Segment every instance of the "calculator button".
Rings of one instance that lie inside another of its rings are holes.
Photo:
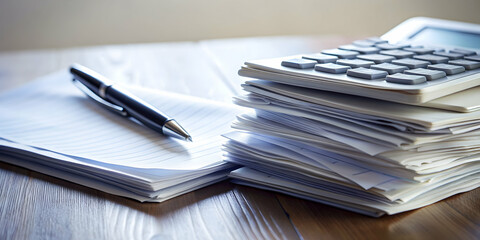
[[[357,59],[341,59],[336,61],[336,63],[342,65],[349,66],[353,68],[363,67],[368,68],[372,65],[375,64],[373,61],[368,61]]]
[[[405,59],[401,59],[393,60],[392,63],[395,64],[405,66],[411,69],[418,68],[426,68],[429,64],[430,66],[430,62],[416,59],[407,58]]]
[[[450,59],[450,60],[454,60],[463,58],[464,54],[454,53],[448,52],[450,53],[444,52],[434,52],[433,55],[436,55],[446,57]]]
[[[369,37],[371,38],[367,38],[366,40],[372,42],[376,44],[387,43],[388,43],[388,41],[380,38],[378,37]]]
[[[428,69],[435,70],[443,71],[448,75],[452,75],[460,73],[465,71],[465,68],[462,66],[453,65],[449,64],[433,64],[435,65],[430,65],[429,64]]]
[[[358,55],[357,58],[360,59],[364,60],[371,61],[375,62],[377,64],[381,63],[390,62],[396,58],[392,56],[388,56],[379,54],[369,54],[367,55]]]
[[[383,50],[385,51],[380,51],[380,54],[391,56],[399,59],[404,58],[410,58],[414,56],[414,54],[415,53],[406,51],[400,50]]]
[[[465,56],[464,59],[474,61],[480,61],[480,55],[474,55],[470,56]]]
[[[371,47],[375,45],[377,43],[366,40],[357,40],[352,43],[352,44],[356,46],[365,47]]]
[[[388,82],[402,84],[413,85],[422,83],[426,82],[426,78],[425,76],[417,75],[411,75],[399,73],[393,75],[389,75],[386,77],[386,81]]]
[[[319,63],[334,63],[339,58],[335,56],[322,54],[318,53],[319,54],[311,54],[302,56],[303,59],[313,60],[318,62]]]
[[[436,50],[432,49],[420,47],[415,47],[417,48],[410,47],[412,48],[405,48],[402,50],[407,51],[413,52],[417,54],[430,54],[434,52]]]
[[[367,79],[376,79],[385,78],[388,74],[386,71],[376,70],[360,67],[360,68],[353,69],[349,69],[347,72],[348,77],[349,76],[362,78]]]
[[[282,61],[281,65],[287,67],[295,68],[300,69],[304,69],[313,68],[317,62],[317,61],[310,60],[306,59],[288,59],[290,60],[286,60]]]
[[[430,54],[427,54],[423,55],[417,55],[412,58],[420,60],[428,61],[434,64],[441,63],[447,63],[449,59],[446,57],[438,56]]]
[[[352,45],[343,45],[338,47],[339,49],[344,50],[354,51],[358,52],[362,54],[372,54],[377,53],[381,50],[379,48],[373,47],[363,47]]]
[[[466,56],[475,55],[476,53],[475,51],[463,49],[456,48],[452,50],[449,51],[452,53],[458,53],[462,54]]]
[[[369,68],[373,69],[387,71],[389,74],[402,73],[406,70],[408,70],[409,69],[405,66],[401,66],[393,64],[387,63],[381,63],[383,64],[373,65]]]
[[[462,66],[467,70],[472,70],[478,68],[480,68],[480,62],[468,60],[460,59],[456,60],[452,60],[448,62],[450,64]]]
[[[319,64],[315,65],[315,70],[317,71],[331,73],[346,73],[348,69],[352,68],[349,66],[340,65],[332,63],[327,63],[325,64]]]
[[[445,77],[446,75],[446,73],[442,71],[435,70],[423,69],[419,68],[421,69],[416,69],[408,70],[404,71],[404,74],[418,75],[426,77],[427,80],[434,80]]]
[[[379,44],[374,45],[378,48],[385,50],[392,50],[405,48],[411,46],[408,44],[392,44],[386,43],[382,43],[380,44]]]
[[[322,53],[324,54],[336,56],[339,58],[346,59],[350,59],[355,58],[358,54],[359,56],[359,52],[353,51],[344,50],[338,49],[330,49],[328,50],[323,50]]]

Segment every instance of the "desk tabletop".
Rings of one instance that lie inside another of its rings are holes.
[[[8,164],[0,162],[0,239],[320,239],[478,239],[480,235],[480,189],[453,196],[430,206],[397,215],[373,218],[285,195],[237,185],[224,181],[178,197],[162,203],[143,203],[109,194]],[[226,102],[241,91],[240,84],[245,80],[237,75],[237,71],[245,60],[315,52],[349,42],[353,39],[331,36],[317,37],[275,37],[217,40],[194,42],[126,45],[44,50],[0,53],[0,92],[20,85],[43,75],[66,68],[72,63],[76,62],[92,68],[111,78],[124,83],[165,90]]]

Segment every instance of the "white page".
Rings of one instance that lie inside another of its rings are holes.
[[[432,130],[458,125],[461,121],[472,121],[480,119],[480,111],[468,113],[461,113],[423,107],[402,104],[373,99],[349,95],[296,87],[288,85],[259,80],[247,81],[247,83],[289,96],[314,103],[354,112],[392,119],[395,120],[419,124]]]
[[[386,203],[375,201],[371,201],[350,195],[345,195],[337,192],[327,191],[297,183],[273,176],[247,168],[241,168],[230,173],[230,177],[252,182],[262,185],[271,187],[274,191],[283,190],[281,192],[299,197],[310,199],[314,201],[318,199],[323,200],[327,199],[330,201],[326,204],[335,203],[340,203],[340,206],[352,208],[351,204],[357,205],[354,207],[366,207],[375,209],[390,214],[394,214],[422,207],[436,202],[455,194],[472,190],[480,185],[480,178],[479,174],[475,175],[471,175],[426,192],[418,196],[407,203]]]
[[[359,126],[346,121],[340,120],[310,112],[298,109],[288,108],[284,106],[277,106],[273,104],[254,104],[249,102],[243,101],[239,101],[240,99],[236,98],[236,103],[242,106],[267,111],[276,112],[284,114],[307,118],[325,123],[346,129],[352,131],[354,131],[360,134],[375,138],[382,138],[382,140],[387,141],[392,144],[399,146],[405,144],[411,143],[411,140],[410,140],[389,134],[385,134],[376,130],[368,129],[364,127]]]
[[[389,146],[381,145],[381,143],[385,144],[387,143],[354,132],[339,128],[334,125],[329,125],[307,119],[285,114],[280,114],[259,110],[257,112],[257,116],[282,124],[295,129],[299,129],[305,132],[326,137],[335,141],[344,143],[370,155],[374,156],[380,153],[396,149],[396,147],[392,145]]]
[[[317,162],[323,166],[340,175],[354,182],[365,189],[369,189],[386,182],[397,178],[380,173],[372,171],[368,169],[354,165],[345,161],[345,157],[337,155],[333,156],[332,154],[326,155],[322,155],[315,152],[311,151],[305,146],[296,146],[288,143],[285,138],[285,142],[278,141],[271,137],[263,137],[258,135],[236,132],[232,132],[224,135],[224,136],[238,143],[243,144],[259,151],[265,151],[282,156],[290,157],[294,161],[302,161],[302,158],[306,157]],[[300,154],[305,157],[296,157],[295,154]]]
[[[66,71],[45,77],[38,81],[0,95],[0,129],[0,136],[24,144],[43,148],[61,153],[98,161],[104,163],[135,168],[163,169],[176,170],[194,170],[222,164],[221,144],[223,139],[220,135],[230,130],[229,126],[238,111],[232,106],[186,96],[160,92],[134,91],[137,95],[176,119],[192,136],[194,141],[191,143],[166,137],[154,131],[106,110],[96,104],[72,85],[70,76]]]
[[[29,161],[16,157],[4,156],[0,156],[0,160],[5,162],[27,168],[28,169],[76,183],[85,186],[100,190],[108,193],[133,199],[142,202],[162,202],[183,194],[190,192],[195,190],[223,180],[227,178],[227,172],[220,172],[190,181],[184,182],[174,186],[151,193],[151,197],[140,195],[126,189],[100,181],[93,175],[89,175],[85,173],[81,175],[76,174],[55,168],[46,166],[41,164]]]
[[[426,128],[419,125],[406,122],[398,121],[394,119],[390,119],[377,116],[369,115],[331,107],[324,105],[313,103],[306,100],[298,99],[294,97],[278,93],[262,89],[263,85],[259,86],[256,85],[257,81],[249,81],[247,82],[255,85],[245,84],[242,85],[243,89],[249,93],[247,96],[249,101],[255,101],[259,104],[262,104],[274,102],[276,103],[281,102],[287,105],[295,105],[301,108],[328,114],[336,115],[340,117],[347,117],[351,119],[366,121],[382,125],[394,127],[402,131],[406,131],[407,127],[412,129],[425,130]]]
[[[300,106],[293,106],[282,104],[272,101],[268,102],[258,103],[260,101],[249,101],[253,98],[246,97],[248,98],[236,98],[236,103],[243,106],[266,111],[275,112],[309,119],[336,126],[346,130],[356,132],[365,136],[388,142],[402,148],[412,148],[412,146],[437,141],[442,141],[462,136],[466,136],[479,133],[479,129],[468,132],[465,132],[455,135],[449,131],[442,133],[416,133],[397,131],[391,128],[376,124],[372,124],[367,122],[354,120],[348,117],[340,117],[329,114],[325,114],[321,112],[311,111]]]

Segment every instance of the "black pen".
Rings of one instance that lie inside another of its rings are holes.
[[[83,91],[88,96],[105,107],[122,115],[122,116],[134,118],[139,121],[144,125],[152,129],[165,135],[189,141],[193,141],[191,137],[184,128],[173,119],[164,114],[152,106],[125,90],[115,85],[108,79],[92,70],[77,64],[71,66],[70,71],[73,76],[73,83]]]

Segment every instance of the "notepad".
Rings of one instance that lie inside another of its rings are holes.
[[[70,179],[61,172],[66,171],[76,175],[70,181],[81,178],[92,180],[92,176],[96,177],[95,181],[102,184],[88,186],[108,190],[99,186],[114,186],[129,194],[122,195],[142,201],[161,201],[196,188],[225,178],[227,173],[234,165],[222,161],[221,145],[225,141],[220,135],[230,131],[230,124],[238,110],[235,106],[177,94],[128,87],[133,93],[177,120],[193,136],[194,142],[187,142],[166,137],[142,125],[134,120],[121,117],[112,112],[106,110],[89,99],[71,84],[71,77],[65,70],[39,79],[20,88],[4,93],[0,96],[0,154],[5,155],[4,160],[13,156],[19,159],[27,159],[22,166],[35,170],[34,164],[43,166],[44,172],[57,172],[60,177]],[[171,194],[166,194],[164,189],[170,189]],[[182,191],[171,190],[178,186]]]

